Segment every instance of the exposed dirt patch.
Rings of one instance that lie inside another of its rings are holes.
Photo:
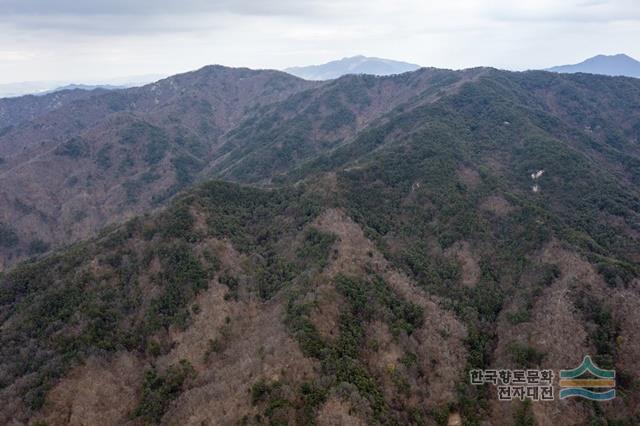
[[[451,413],[448,418],[447,422],[447,426],[462,426],[463,422],[461,417],[459,413]]]

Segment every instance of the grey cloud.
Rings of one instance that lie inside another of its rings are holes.
[[[500,21],[513,22],[552,22],[591,23],[603,23],[619,21],[633,21],[640,20],[640,3],[636,0],[585,0],[570,2],[547,1],[544,7],[531,8],[529,3],[521,2],[513,2],[509,0],[499,0],[492,3],[492,7],[488,9],[488,15],[492,18]]]
[[[316,0],[218,0],[211,1],[200,0],[109,0],[0,0],[0,16],[45,16],[58,15],[75,16],[98,15],[141,15],[145,16],[171,14],[186,15],[198,13],[227,13],[257,15],[270,15],[310,13],[322,6],[323,2]]]
[[[314,63],[359,53],[371,56],[389,56],[427,65],[454,67],[492,65],[520,69],[574,62],[596,54],[623,52],[640,57],[637,45],[640,17],[640,0],[361,0],[38,0],[0,0],[0,77],[6,81],[32,79],[72,78],[82,80],[120,75],[160,72],[178,72],[215,62],[233,65],[282,68],[297,64]]]
[[[165,33],[192,32],[205,29],[209,30],[224,29],[223,22],[202,21],[183,16],[164,16],[142,17],[134,15],[119,16],[113,15],[94,15],[82,17],[67,15],[58,15],[54,16],[16,16],[9,22],[4,22],[5,26],[8,24],[19,31],[28,33],[32,36],[49,37],[51,32],[59,33],[63,36],[114,36]]]
[[[189,32],[222,28],[234,16],[272,16],[305,17],[322,16],[331,13],[330,5],[333,0],[217,0],[213,1],[199,0],[130,0],[0,0],[0,24],[35,34],[54,31],[67,34],[94,35],[116,35],[181,32]]]

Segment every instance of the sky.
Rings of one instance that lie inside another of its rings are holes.
[[[81,83],[113,82],[118,78],[145,75],[168,75],[195,69],[208,64],[282,69],[291,66],[315,64],[358,54],[401,60],[427,66],[458,69],[476,66],[491,66],[513,70],[536,69],[577,62],[597,54],[625,53],[640,60],[640,0],[252,0],[0,0],[0,83],[52,80]]]

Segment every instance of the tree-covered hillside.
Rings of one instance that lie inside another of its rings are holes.
[[[0,422],[59,424],[412,424],[416,425],[473,424],[637,424],[640,419],[640,317],[636,309],[640,300],[640,193],[637,188],[640,132],[640,82],[633,79],[479,69],[460,72],[425,70],[393,77],[346,77],[258,107],[220,138],[220,150],[166,207],[106,228],[96,237],[31,259],[0,275]],[[576,366],[589,354],[601,368],[616,369],[618,399],[593,405],[575,399],[542,403],[498,402],[494,387],[469,385],[469,369],[568,369]]]

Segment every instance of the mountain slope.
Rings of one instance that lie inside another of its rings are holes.
[[[310,159],[353,141],[359,134],[386,121],[386,116],[397,109],[405,111],[420,105],[432,103],[449,93],[455,92],[465,83],[473,80],[484,71],[479,69],[460,72],[432,69],[423,69],[412,73],[392,77],[356,76],[345,76],[329,82],[314,90],[306,91],[266,107],[259,111],[259,118],[244,121],[226,137],[220,152],[225,154],[214,162],[210,173],[216,176],[237,181],[252,182],[268,182],[279,179],[286,172]]]
[[[404,62],[378,58],[361,56],[355,56],[333,61],[324,64],[298,67],[293,67],[285,69],[286,72],[307,80],[328,80],[338,78],[344,75],[353,74],[365,74],[383,76],[403,73],[417,70],[421,66]]]
[[[231,424],[261,416],[272,422],[295,419],[301,424],[342,416],[343,421],[418,423],[439,421],[459,412],[469,421],[489,416],[497,424],[513,424],[521,407],[516,403],[505,406],[466,384],[465,368],[542,366],[555,369],[577,363],[582,353],[594,351],[600,366],[622,361],[618,370],[637,378],[632,361],[638,355],[633,346],[637,313],[612,309],[616,300],[639,301],[633,270],[609,251],[573,239],[589,229],[563,220],[546,206],[562,199],[554,194],[564,183],[552,178],[563,171],[549,165],[542,195],[531,192],[528,179],[511,178],[503,169],[478,168],[466,148],[475,139],[456,123],[463,113],[438,130],[433,121],[413,138],[362,167],[316,177],[304,185],[270,191],[212,182],[187,193],[162,214],[137,219],[92,241],[8,272],[0,285],[3,390],[0,394],[4,418],[45,419],[55,425],[70,417],[80,422],[123,423],[129,418],[168,424],[213,420]],[[572,400],[559,411],[553,404],[535,408],[538,414],[559,421],[585,422],[590,414]],[[638,413],[631,390],[623,386],[618,391],[629,392],[630,400],[598,414],[613,419]],[[110,405],[76,399],[87,392],[97,392],[106,385],[117,389]],[[544,311],[559,292],[570,313]],[[500,165],[519,174],[520,163],[508,161]],[[537,161],[536,152],[524,152],[522,158]],[[612,341],[628,342],[616,348]],[[553,326],[543,325],[549,315]]]
[[[219,67],[207,67],[198,71],[177,76],[143,87],[105,93],[72,102],[29,121],[10,128],[0,137],[1,225],[7,238],[0,242],[0,261],[12,262],[28,254],[40,251],[49,244],[72,241],[92,235],[106,224],[118,221],[160,204],[191,183],[217,149],[220,137],[255,108],[285,98],[289,95],[316,85],[277,71],[257,71]]]
[[[624,54],[620,54],[611,56],[603,55],[599,55],[588,59],[578,64],[558,66],[549,68],[548,71],[563,73],[584,73],[605,75],[612,76],[623,76],[640,78],[640,62]]]
[[[323,83],[306,82],[277,72],[240,70],[210,67],[144,87],[104,93],[69,103],[28,122],[6,130],[0,138],[1,223],[5,242],[0,242],[0,259],[9,264],[54,245],[93,235],[102,226],[161,205],[192,182],[213,177],[265,184],[286,180],[286,174],[312,160],[321,170],[320,161],[333,150],[354,160],[364,153],[348,146],[367,151],[367,143],[381,144],[387,138],[402,138],[421,121],[408,113],[456,94],[461,88],[480,82],[502,86],[505,90],[485,100],[489,103],[503,96],[520,99],[526,114],[545,114],[556,137],[565,139],[577,149],[601,160],[610,172],[631,183],[638,183],[637,83],[628,79],[610,79],[592,76],[562,76],[546,73],[509,73],[480,69],[459,72],[429,69],[391,77],[349,76]],[[403,124],[390,127],[390,119]],[[382,131],[389,135],[376,142]],[[370,141],[349,145],[355,140]]]
[[[312,85],[274,73],[240,71],[253,96],[247,96],[227,79],[236,70],[218,69],[197,78],[252,100],[247,116],[235,101],[214,121],[218,150],[191,175],[193,180],[218,176],[254,185],[207,181],[181,193],[165,208],[105,229],[98,237],[23,263],[0,276],[0,421],[101,424],[312,424],[445,424],[460,418],[468,424],[636,424],[640,418],[639,381],[640,201],[638,166],[640,131],[640,80],[588,75],[562,75],[544,72],[512,73],[483,68],[461,72],[426,70],[394,77],[347,76],[335,81]],[[498,402],[494,388],[470,386],[467,373],[473,368],[563,369],[575,367],[589,353],[600,367],[616,369],[618,399],[597,406],[572,399],[545,403]],[[132,126],[128,118],[142,113],[133,111],[91,124],[91,131],[127,139],[143,149],[169,129],[163,122],[172,110],[183,123],[194,120],[193,91],[159,104],[135,97],[149,124]],[[273,95],[264,79],[301,85],[258,106],[261,94]],[[167,156],[180,146],[170,132]],[[156,190],[142,181],[138,195]]]
[[[294,166],[349,140],[380,117],[403,104],[432,102],[442,93],[453,90],[475,74],[435,70],[425,70],[409,75],[385,78],[354,76],[323,84],[303,81],[279,72],[239,70],[211,67],[189,74],[175,77],[144,88],[112,92],[68,105],[45,116],[12,129],[0,139],[0,154],[5,160],[0,166],[2,222],[10,239],[0,253],[9,264],[49,246],[89,236],[105,225],[162,204],[181,189],[198,180],[213,176],[226,176],[238,180],[270,180]]]

